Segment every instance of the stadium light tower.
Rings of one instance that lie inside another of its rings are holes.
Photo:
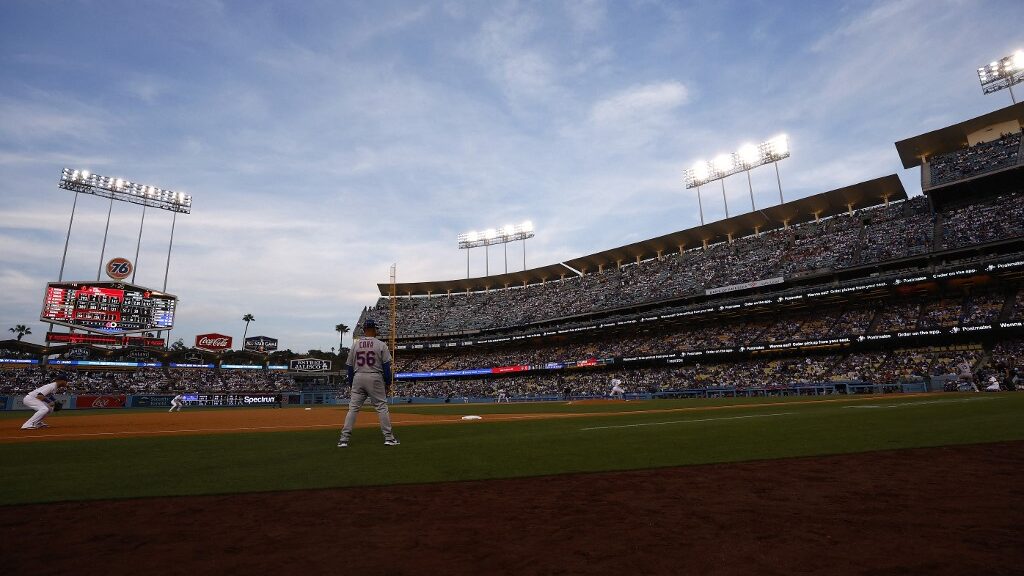
[[[1016,105],[1016,100],[1011,86],[1024,81],[1024,50],[1018,50],[1013,54],[1002,58],[978,69],[979,80],[984,94],[989,94],[1005,88],[1009,90],[1012,102]]]
[[[777,161],[790,156],[789,137],[783,134],[757,145],[749,144],[741,146],[739,150],[730,154],[722,154],[714,158],[711,162],[699,161],[691,168],[683,172],[687,188],[697,188],[702,225],[704,221],[700,191],[702,185],[718,180],[722,180],[722,191],[726,217],[730,217],[725,192],[724,179],[739,172],[746,172],[748,177],[748,189],[750,196],[752,211],[756,209],[752,189],[750,170],[768,164],[775,164],[780,200],[780,204],[784,202]]]
[[[83,193],[110,199],[105,231],[97,276],[98,282],[104,258],[113,201],[118,200],[143,206],[142,221],[140,225],[135,261],[132,266],[137,269],[137,263],[146,206],[171,211],[173,215],[170,242],[172,246],[177,213],[190,214],[192,199],[190,195],[153,186],[139,184],[119,178],[108,177],[91,173],[87,170],[79,170],[64,168],[58,184],[59,188],[74,191],[76,194],[66,240],[59,278],[62,279],[68,245],[78,194]],[[166,290],[171,248],[169,244],[168,256],[163,289]]]
[[[526,270],[526,239],[534,237],[534,228],[531,221],[526,221],[520,224],[510,224],[497,228],[489,228],[481,232],[472,231],[458,235],[458,243],[459,249],[467,249],[467,278],[470,278],[470,249],[481,246],[485,247],[485,275],[489,277],[489,246],[493,244],[505,244],[505,273],[508,273],[507,260],[507,244],[519,240],[523,241],[523,269]]]

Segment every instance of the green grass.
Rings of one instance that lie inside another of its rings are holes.
[[[377,429],[357,429],[350,449],[335,448],[337,430],[0,444],[0,461],[4,462],[0,505],[34,502],[223,493],[468,480],[661,467],[1024,439],[1020,418],[1024,405],[1024,394],[890,397],[867,402],[778,404],[774,402],[742,409],[583,416],[561,419],[488,422],[398,427],[402,447],[384,447]],[[426,409],[464,413],[491,413],[477,408],[539,412],[558,404],[512,406],[451,405]],[[744,399],[651,402],[647,409],[743,403]],[[588,411],[607,409],[602,406],[587,406]],[[620,411],[626,404],[609,404]]]

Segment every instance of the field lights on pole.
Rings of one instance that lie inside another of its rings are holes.
[[[525,240],[534,237],[534,227],[531,221],[526,221],[519,224],[509,224],[496,228],[488,228],[481,231],[472,231],[464,233],[458,235],[458,248],[467,250],[467,279],[469,275],[469,249],[480,247],[485,247],[486,275],[489,275],[489,253],[486,248],[494,244],[505,244],[505,269],[507,274],[507,243],[523,240],[523,268],[526,269]]]
[[[63,168],[58,186],[63,189],[166,210],[178,213],[190,213],[192,200],[190,195],[180,192],[175,192],[157,187],[139,184],[119,178],[107,177],[92,173],[87,170],[78,170]]]
[[[703,225],[703,213],[699,187],[717,180],[722,180],[723,203],[725,203],[726,217],[730,216],[725,195],[724,179],[740,172],[746,172],[748,177],[748,187],[753,211],[755,209],[749,170],[768,164],[775,164],[781,204],[783,197],[777,162],[790,156],[789,140],[787,135],[783,134],[756,145],[746,143],[735,152],[717,155],[712,161],[699,160],[689,169],[684,170],[686,188],[698,188],[698,199],[701,204],[701,220]]]
[[[1024,51],[1018,50],[1013,54],[1002,58],[978,69],[979,80],[984,94],[989,94],[1005,88],[1009,89],[1012,101],[1016,102],[1011,86],[1024,81]]]

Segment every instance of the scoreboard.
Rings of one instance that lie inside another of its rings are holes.
[[[135,332],[170,330],[173,326],[177,302],[176,296],[133,285],[113,282],[62,282],[64,283],[48,283],[40,321],[57,324],[99,333],[116,334]]]

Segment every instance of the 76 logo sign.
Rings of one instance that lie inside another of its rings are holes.
[[[132,262],[125,258],[117,257],[107,262],[106,267],[106,273],[111,279],[118,280],[123,280],[132,274],[133,268]]]

